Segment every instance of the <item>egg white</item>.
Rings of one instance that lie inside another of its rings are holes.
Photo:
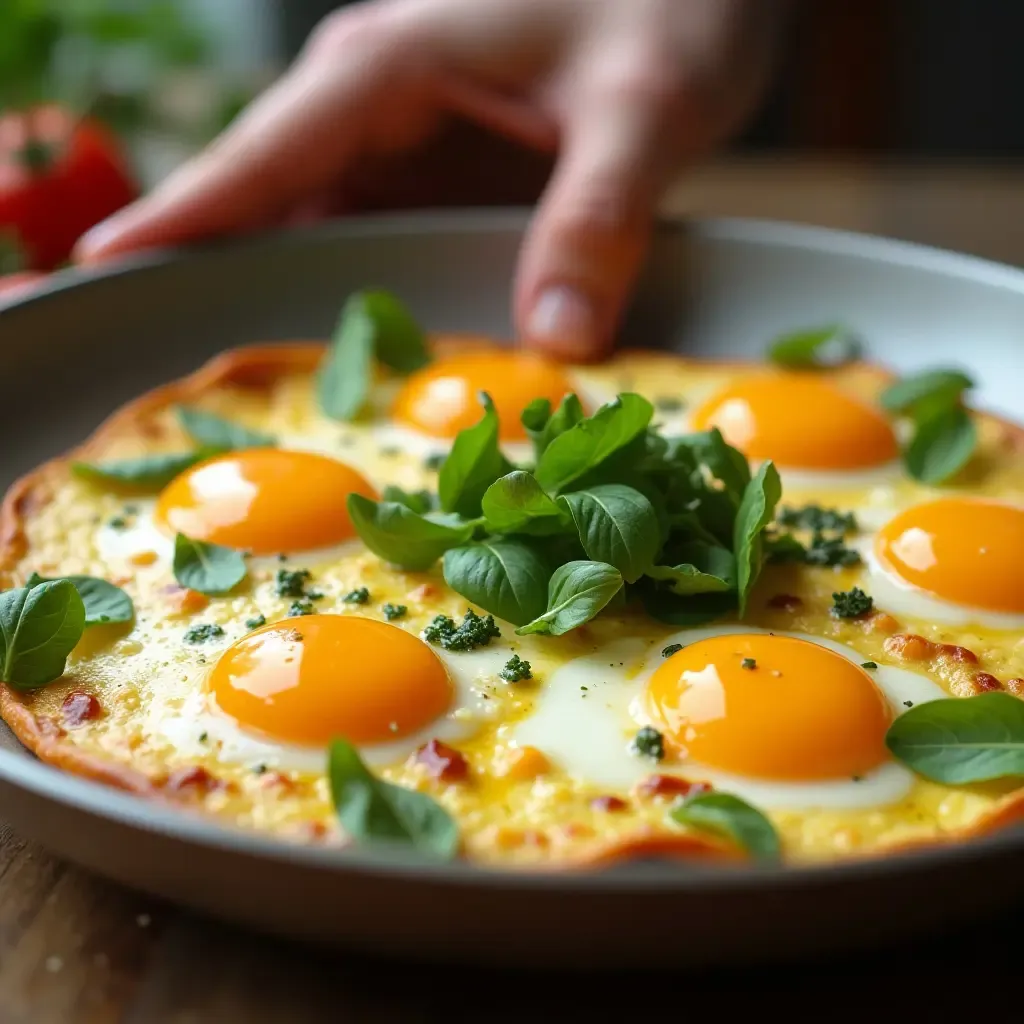
[[[764,808],[864,808],[896,803],[907,795],[915,781],[911,772],[894,762],[884,763],[855,782],[846,778],[809,783],[764,780],[731,775],[688,760],[678,766],[654,763],[629,751],[629,744],[639,725],[649,724],[639,699],[648,680],[662,662],[661,650],[670,643],[689,644],[726,633],[773,633],[807,640],[840,654],[859,665],[865,660],[853,649],[825,638],[742,625],[728,625],[705,629],[681,631],[661,638],[654,644],[631,638],[610,643],[599,653],[570,662],[552,674],[533,714],[510,730],[510,737],[517,745],[533,745],[569,774],[594,784],[626,789],[651,773],[677,774],[693,781],[708,781],[717,789],[731,792]],[[880,665],[870,675],[897,714],[906,710],[905,701],[915,704],[948,696],[941,688],[926,677],[904,669]]]
[[[205,685],[199,685],[185,700],[181,708],[172,714],[157,704],[150,709],[146,726],[148,733],[164,738],[183,757],[200,757],[215,752],[220,759],[252,768],[262,765],[269,769],[315,772],[324,770],[326,753],[325,747],[290,744],[250,730],[218,708],[212,695]],[[397,763],[433,738],[454,743],[471,735],[484,723],[500,714],[500,704],[491,698],[491,692],[500,682],[498,673],[508,659],[509,651],[505,646],[492,645],[475,651],[452,653],[432,648],[442,661],[454,686],[453,702],[448,713],[418,731],[386,743],[360,744],[357,748],[366,763],[381,766]],[[208,660],[211,669],[230,644],[225,643],[219,650],[209,647]]]

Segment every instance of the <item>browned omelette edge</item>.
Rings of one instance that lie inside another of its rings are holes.
[[[215,388],[230,384],[253,388],[269,387],[284,373],[313,373],[326,349],[322,341],[251,345],[225,351],[189,375],[156,388],[127,403],[106,419],[79,447],[38,467],[11,485],[0,506],[0,590],[13,585],[12,568],[26,551],[25,518],[49,498],[56,480],[65,478],[70,461],[88,458],[91,447],[102,444],[108,435],[138,426],[151,414],[170,405],[193,401]],[[114,765],[84,752],[64,738],[67,733],[52,720],[36,717],[23,703],[19,691],[0,682],[0,715],[24,746],[42,760],[71,773],[186,810],[147,775],[124,766]],[[645,827],[632,835],[612,841],[583,857],[535,866],[540,870],[604,867],[629,859],[649,857],[730,860],[742,859],[734,847],[713,838]],[[1003,798],[969,828],[933,838],[906,841],[884,848],[886,853],[918,850],[987,834],[1024,819],[1024,788]],[[1011,447],[1024,449],[1024,427],[988,413],[976,414],[998,424]],[[435,348],[450,352],[486,341],[478,336],[448,336],[430,339]],[[632,355],[660,356],[680,362],[680,355],[632,349]],[[699,361],[704,366],[749,366],[749,362],[738,361]],[[892,375],[879,366],[870,366],[882,383]],[[880,852],[877,848],[861,856],[875,856]]]

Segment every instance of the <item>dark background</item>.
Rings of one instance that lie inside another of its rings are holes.
[[[943,157],[1014,158],[1024,153],[1024,0],[800,0],[778,75],[762,109],[732,148],[751,151],[839,152]],[[339,6],[337,0],[280,0],[279,10],[287,56],[292,56],[320,17]]]

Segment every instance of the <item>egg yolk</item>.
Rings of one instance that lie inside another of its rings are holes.
[[[754,460],[773,459],[780,467],[853,470],[881,465],[894,459],[899,451],[893,428],[882,413],[819,376],[805,373],[773,373],[743,378],[714,395],[697,410],[694,423],[698,431],[718,427],[727,442]]]
[[[527,435],[520,421],[521,412],[534,399],[545,398],[555,407],[572,388],[568,378],[559,366],[534,354],[496,349],[469,353],[436,361],[409,377],[398,395],[392,408],[392,415],[399,422],[418,431],[440,438],[452,438],[460,431],[477,423],[482,415],[478,394],[484,390],[491,397],[500,420],[500,438],[508,441],[525,440]]]
[[[369,483],[352,468],[325,455],[269,448],[234,452],[205,460],[176,477],[160,494],[154,518],[166,531],[263,555],[289,551],[306,551],[338,544],[355,534],[346,509],[347,496],[353,492],[369,497],[377,497]]]
[[[875,539],[876,553],[883,567],[912,585],[956,604],[999,612],[1024,613],[1024,509],[992,500],[969,498],[943,498],[908,509],[888,522]]]
[[[418,732],[447,711],[453,699],[453,685],[440,659],[421,639],[391,624],[362,617],[322,614],[266,625],[243,637],[224,653],[210,674],[209,685],[219,708],[249,729],[292,743],[323,746],[337,736],[357,744],[385,743]]]
[[[884,737],[892,716],[887,702],[866,671],[846,658],[816,644],[796,638],[753,634],[718,636],[691,644],[667,659],[652,676],[645,693],[648,710],[655,723],[695,762],[739,775],[763,779],[804,781],[847,778],[864,773],[887,760]]]

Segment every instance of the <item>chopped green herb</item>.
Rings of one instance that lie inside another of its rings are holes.
[[[850,591],[833,593],[832,597],[834,602],[831,611],[834,617],[848,619],[859,618],[871,611],[873,607],[873,598],[857,587],[853,587]]]
[[[276,591],[279,596],[297,598],[306,596],[306,584],[311,578],[311,572],[306,569],[279,569],[276,576]]]
[[[397,605],[389,603],[385,603],[382,607],[382,611],[387,621],[393,621],[404,617],[408,610],[406,605]]]
[[[741,664],[741,668],[747,670],[755,670],[757,665],[756,659],[747,657],[742,659]]]
[[[656,761],[661,761],[665,757],[664,740],[663,735],[657,730],[649,726],[644,726],[635,735],[630,746],[631,751],[640,756],[648,757]]]
[[[128,520],[121,516],[117,516],[110,519],[107,525],[112,529],[120,531],[126,529],[128,525]]]
[[[361,587],[347,593],[342,599],[344,603],[357,604],[365,604],[369,602],[370,598],[370,593],[367,587]]]
[[[777,516],[778,523],[790,529],[817,531],[821,532],[836,531],[844,534],[856,532],[858,528],[855,513],[823,508],[813,504],[800,507],[782,507]]]
[[[220,625],[212,624],[199,624],[189,628],[184,635],[185,642],[191,644],[197,644],[204,643],[210,640],[218,639],[224,636],[224,630]]]
[[[530,662],[523,660],[517,654],[513,654],[500,671],[499,676],[504,680],[508,682],[517,682],[532,679],[531,665]]]
[[[868,670],[874,670],[878,668],[877,662],[871,661],[866,661],[861,664],[861,668]]]
[[[245,625],[247,629],[252,630],[256,629],[266,624],[266,617],[262,613],[246,620]]]
[[[846,546],[841,535],[833,537],[828,537],[819,532],[815,532],[812,538],[811,544],[807,547],[804,558],[805,564],[827,567],[847,567],[861,563],[861,558],[859,552]]]
[[[203,731],[198,738],[199,742],[204,743],[208,741],[208,731]]]
[[[261,763],[254,767],[255,774],[260,775],[265,774],[268,770],[267,764]]]
[[[675,643],[667,646],[661,652],[663,658],[668,658],[682,650],[684,645],[679,643]]]
[[[490,614],[483,618],[468,608],[461,624],[457,625],[451,617],[444,615],[437,615],[423,631],[423,639],[450,651],[465,651],[488,645],[491,639],[500,637],[500,631]]]
[[[909,708],[914,706],[914,702],[910,700],[907,700],[903,702],[904,706],[908,707]]]
[[[314,614],[315,610],[313,602],[310,598],[302,597],[295,600],[289,605],[288,615],[292,617]]]
[[[440,470],[446,458],[446,453],[437,452],[431,454],[425,458],[423,465],[426,470],[436,472]]]

